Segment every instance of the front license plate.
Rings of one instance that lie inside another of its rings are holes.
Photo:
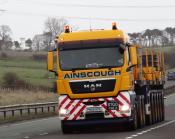
[[[107,109],[110,110],[118,110],[118,103],[115,101],[110,101],[108,102],[107,103]]]
[[[102,112],[102,108],[100,107],[87,107],[86,110],[86,112],[90,113],[101,112]]]

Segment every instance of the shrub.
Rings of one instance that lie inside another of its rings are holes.
[[[9,88],[19,89],[20,88],[25,88],[29,85],[26,83],[26,81],[19,79],[19,78],[16,73],[11,72],[7,72],[6,75],[5,73],[2,79],[3,80],[2,83],[2,87]]]
[[[8,58],[8,55],[4,52],[2,52],[0,56],[3,60],[4,59]]]
[[[47,55],[39,54],[33,54],[33,59],[37,61],[46,61],[47,57]]]

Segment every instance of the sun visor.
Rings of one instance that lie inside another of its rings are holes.
[[[87,40],[72,41],[60,42],[59,42],[57,46],[59,49],[60,50],[78,49],[82,48],[81,49],[85,48],[83,49],[91,48],[104,47],[111,46],[109,47],[113,46],[117,46],[122,43],[124,43],[123,39],[118,38],[116,39],[103,39]]]

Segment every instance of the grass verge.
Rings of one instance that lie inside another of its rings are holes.
[[[0,106],[12,105],[21,104],[38,103],[50,102],[54,102],[58,100],[58,95],[50,92],[46,92],[40,91],[35,92],[24,90],[14,90],[16,91],[8,90],[10,91],[4,90],[0,90]]]

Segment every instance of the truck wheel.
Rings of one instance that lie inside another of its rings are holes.
[[[159,91],[158,96],[158,118],[159,122],[162,121],[162,115],[161,102],[161,95]]]
[[[65,121],[61,121],[61,125],[62,133],[64,134],[68,134],[72,133],[72,131],[70,127],[71,126],[66,126],[65,123]]]
[[[146,123],[145,109],[144,96],[143,94],[141,97],[141,103],[142,107],[141,105],[142,111],[142,127],[144,127]]]
[[[152,120],[152,124],[156,123],[155,122],[155,113],[154,109],[155,111],[154,102],[154,94],[152,92],[150,95],[150,102],[151,106],[150,104],[151,110]]]
[[[157,123],[157,117],[156,104],[156,97],[154,92],[153,95],[153,104],[154,110],[153,108],[154,118],[154,123]]]
[[[159,102],[158,93],[156,93],[156,100],[157,104],[156,102],[157,114],[157,122],[159,122],[159,115],[160,117],[159,112]]]
[[[162,94],[161,92],[162,95],[161,96],[162,104],[161,102],[162,110],[162,121],[166,120],[165,119],[165,113],[164,100],[164,95],[162,90]]]
[[[148,115],[146,115],[146,125],[151,125],[152,123],[152,112],[151,99],[151,94],[148,96],[147,97],[148,102],[147,100],[148,104],[150,104],[149,108],[150,114]]]
[[[158,109],[159,104],[158,106],[159,101],[158,103],[159,99],[158,101],[158,93],[155,93],[155,104],[156,118],[156,123],[160,122],[159,121],[159,109],[158,111],[159,107]]]
[[[144,120],[143,111],[142,100],[142,96],[139,95],[137,98],[137,102],[138,100],[137,105],[137,109],[138,123],[138,127],[141,128],[144,126]]]
[[[160,121],[164,120],[163,119],[163,117],[161,116],[163,116],[162,103],[162,93],[158,94],[160,95],[159,98],[160,104],[159,102],[160,106]]]
[[[138,119],[137,115],[136,106],[136,104],[133,111],[133,120],[134,121],[130,122],[129,130],[136,130],[137,128],[138,122],[136,121],[138,121],[137,117]]]

